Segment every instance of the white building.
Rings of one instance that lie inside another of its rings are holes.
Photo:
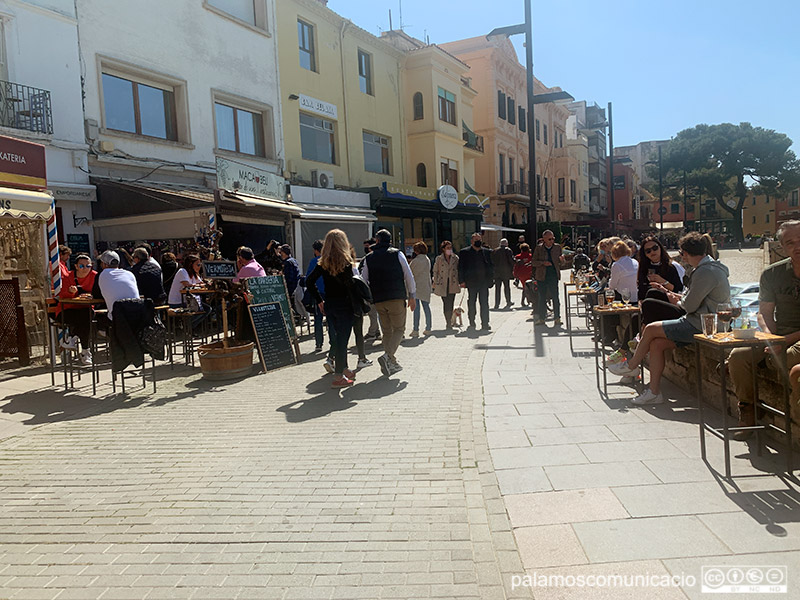
[[[15,0],[0,2],[0,129],[0,134],[45,145],[48,187],[55,197],[59,224],[59,237],[79,251],[92,248],[91,207],[96,192],[89,182],[81,92],[81,69],[78,52],[78,34],[74,0]]]
[[[208,225],[211,214],[224,229],[223,250],[230,257],[232,247],[246,243],[259,252],[270,238],[289,241],[291,206],[283,200],[283,153],[276,49],[275,0],[143,0],[110,3],[106,0],[76,0],[84,81],[86,132],[90,144],[89,166],[98,194],[93,223],[99,243],[148,241],[158,250],[181,251],[182,241],[190,241]],[[232,160],[236,189],[251,177],[280,191],[273,202],[242,194],[216,192],[216,158]]]

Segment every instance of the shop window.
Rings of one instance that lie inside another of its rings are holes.
[[[527,127],[526,117],[527,119],[526,109],[522,106],[518,106],[518,125],[521,132],[525,132]]]
[[[302,158],[309,160],[331,164],[335,164],[336,160],[335,141],[335,127],[333,122],[319,117],[301,113],[300,118],[301,148]]]
[[[453,125],[456,123],[455,98],[454,94],[440,87],[438,89],[439,115],[440,120],[444,121]]]
[[[361,91],[366,94],[373,95],[372,68],[372,56],[364,51],[358,50],[359,83]]]
[[[103,72],[102,77],[102,84],[105,125],[107,129],[167,140],[178,141],[178,129],[174,87]]]
[[[215,102],[215,109],[217,144],[218,149],[263,157],[266,156],[264,138],[264,116],[259,112],[250,111],[226,104]]]
[[[434,223],[433,217],[424,218],[419,217],[415,218],[403,218],[404,245],[406,254],[410,256],[414,244],[420,241],[424,242],[428,247],[430,252],[435,254]]]
[[[414,120],[423,120],[424,116],[423,96],[421,92],[416,92],[413,96],[413,116]]]
[[[389,175],[391,174],[390,151],[390,142],[387,137],[365,131],[363,133],[364,166],[366,171]]]
[[[497,91],[498,113],[498,118],[505,120],[506,118],[506,110],[507,106],[506,101],[506,96],[504,92],[500,90]]]
[[[427,178],[426,167],[424,163],[419,163],[416,168],[417,186],[422,187],[427,187]]]
[[[314,30],[314,26],[304,21],[298,19],[298,33],[299,55],[300,66],[311,71],[317,71],[315,51]]]
[[[515,100],[509,96],[507,99],[507,103],[508,111],[507,109],[508,118],[508,122],[513,125],[516,124],[516,111]]]

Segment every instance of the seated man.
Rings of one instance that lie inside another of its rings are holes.
[[[258,262],[255,258],[253,251],[248,247],[242,246],[237,249],[237,265],[238,271],[236,276],[233,280],[234,283],[238,283],[243,279],[254,277],[264,277],[266,274],[263,267]]]
[[[638,405],[663,403],[660,385],[665,363],[664,355],[667,350],[694,343],[693,336],[702,332],[701,313],[715,313],[718,304],[729,301],[730,291],[727,267],[708,256],[708,248],[701,234],[692,232],[682,237],[679,243],[681,255],[694,268],[689,289],[685,296],[671,292],[658,283],[655,288],[665,293],[669,301],[687,312],[681,318],[650,323],[643,330],[640,341],[632,358],[610,365],[609,370],[618,376],[634,376],[645,356],[649,353],[651,381],[648,388],[632,402]]]
[[[790,376],[793,399],[797,399],[800,388],[797,375],[800,375],[800,368],[794,368],[800,361],[800,304],[797,295],[800,285],[800,220],[783,222],[777,233],[784,251],[789,257],[771,265],[762,272],[760,279],[758,321],[762,331],[787,337],[786,368],[791,369],[794,376]],[[728,360],[728,368],[739,402],[739,426],[747,427],[755,425],[755,416],[752,379],[753,367],[750,348],[733,349]],[[780,368],[770,347],[765,347],[763,359],[759,360],[759,367],[766,361],[774,368]],[[739,431],[734,433],[734,439],[745,440],[752,436],[752,431]]]
[[[137,247],[132,254],[134,264],[131,270],[136,280],[140,295],[153,301],[154,305],[161,305],[166,301],[167,297],[163,286],[162,271],[161,266],[156,262],[152,261],[148,250],[144,247]]]
[[[135,276],[132,273],[121,268],[119,255],[115,251],[107,250],[100,256],[100,260],[104,267],[103,271],[96,277],[94,288],[92,293],[95,298],[103,298],[108,311],[107,315],[108,319],[113,320],[113,311],[114,303],[119,300],[140,298]]]

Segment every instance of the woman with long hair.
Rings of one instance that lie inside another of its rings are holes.
[[[320,257],[316,266],[307,279],[306,284],[320,310],[327,318],[329,334],[334,350],[334,371],[336,376],[331,385],[335,388],[342,388],[354,384],[355,372],[347,368],[347,349],[354,322],[354,314],[351,297],[352,280],[354,273],[350,242],[345,233],[338,229],[332,229],[325,237]],[[315,283],[321,276],[323,280],[325,289],[325,299],[321,298]]]
[[[664,287],[668,291],[678,293],[682,292],[684,287],[678,270],[673,263],[666,249],[656,236],[651,235],[645,237],[642,241],[639,256],[639,265],[637,280],[641,305],[641,322],[643,326],[653,322],[678,318],[684,314],[683,310],[669,302],[665,293],[655,288],[653,284],[657,284]]]
[[[452,241],[444,240],[440,245],[441,254],[435,258],[433,269],[433,293],[442,298],[446,330],[453,330],[452,319],[454,308],[455,295],[461,292],[458,280],[458,256],[453,250]]]

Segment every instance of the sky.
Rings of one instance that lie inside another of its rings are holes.
[[[614,146],[632,145],[645,140],[667,139],[700,123],[744,122],[785,133],[794,141],[793,151],[800,153],[800,0],[617,0],[602,2],[595,0],[532,0],[535,76],[547,86],[559,86],[579,100],[613,105]],[[433,44],[487,34],[492,28],[524,22],[524,0],[402,0],[402,20],[405,32],[422,40],[427,35]],[[329,0],[328,7],[375,35],[389,28],[389,10],[395,30],[400,26],[400,0]],[[524,35],[513,39],[520,62],[524,64]]]

